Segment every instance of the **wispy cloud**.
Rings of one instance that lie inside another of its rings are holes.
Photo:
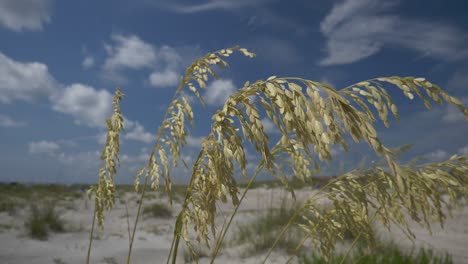
[[[231,11],[240,9],[245,8],[253,7],[262,5],[266,3],[271,2],[271,0],[238,0],[234,1],[228,0],[208,0],[198,4],[194,4],[191,2],[182,3],[179,1],[166,1],[162,3],[158,3],[158,6],[162,7],[168,10],[178,13],[195,13],[211,11],[218,10],[222,10]]]
[[[152,143],[156,136],[146,131],[144,127],[137,121],[134,122],[127,119],[124,123],[127,132],[125,132],[123,138],[126,139],[138,141],[145,143]]]
[[[51,12],[52,0],[2,0],[0,3],[0,25],[10,30],[16,31],[29,30],[37,31],[43,29],[43,24],[51,22]]]
[[[22,127],[27,125],[26,122],[18,121],[16,121],[9,116],[1,114],[0,115],[0,127],[12,128],[17,127]]]
[[[28,144],[28,152],[32,154],[41,154],[54,155],[60,150],[60,146],[56,143],[51,141],[47,141],[43,140],[43,141],[32,142]]]
[[[452,105],[447,105],[446,108],[445,112],[442,118],[444,120],[443,121],[451,123],[460,122],[465,121],[463,120],[468,120],[460,110],[456,107]],[[461,99],[462,103],[464,106],[468,106],[468,97],[462,97],[458,98]]]
[[[393,14],[389,14],[397,5],[399,1],[392,0],[388,1],[372,0],[346,0],[336,4],[320,24],[320,30],[327,39],[326,46],[327,56],[320,61],[320,65],[332,65],[352,63],[374,55],[386,46],[395,46],[412,50],[429,57],[447,60],[455,60],[468,57],[468,50],[466,46],[467,34],[456,27],[432,21],[426,21],[406,18]]]
[[[303,24],[298,22],[293,18],[285,16],[274,11],[270,8],[266,6],[257,7],[252,13],[254,13],[248,17],[247,24],[250,28],[250,29],[255,30],[266,27],[267,28],[271,28],[283,30],[289,32],[294,32],[298,36],[304,36],[308,35],[311,31],[309,27]]]
[[[200,149],[203,141],[203,137],[197,137],[190,135],[186,138],[187,142],[187,145],[190,147]]]
[[[257,37],[243,44],[257,54],[257,58],[260,59],[266,60],[271,63],[283,65],[289,65],[297,63],[301,61],[302,57],[295,47],[291,41],[268,36],[264,36],[260,37]]]
[[[449,155],[446,151],[439,149],[437,150],[432,152],[426,155],[426,158],[431,159],[429,160],[434,161],[436,162],[441,161],[448,158],[449,156]]]
[[[280,132],[274,123],[268,118],[262,118],[261,121],[263,125],[265,132],[269,134],[278,134]]]
[[[456,71],[455,72],[450,78],[447,83],[447,88],[449,91],[453,91],[455,93],[461,93],[467,90],[468,86],[468,68],[463,68],[465,69],[460,69]]]
[[[12,59],[0,52],[0,103],[10,103],[17,100],[26,101],[32,101],[36,98],[45,97],[56,91],[58,87],[58,83],[49,72],[47,65],[37,62],[20,62]]]
[[[468,145],[467,145],[463,147],[461,148],[460,148],[458,152],[463,155],[467,155],[468,157]]]
[[[95,65],[94,64],[95,62],[93,57],[89,55],[87,56],[83,59],[82,64],[83,68],[88,69]]]

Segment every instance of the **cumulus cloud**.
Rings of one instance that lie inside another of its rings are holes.
[[[155,135],[153,135],[145,130],[145,128],[137,121],[133,122],[128,120],[129,121],[125,122],[124,123],[124,127],[125,126],[127,131],[129,131],[124,134],[124,138],[127,139],[144,142],[145,143],[151,143],[155,139]],[[127,123],[127,125],[125,125],[125,123]]]
[[[458,28],[448,25],[431,21],[424,21],[409,19],[388,13],[396,7],[399,1],[353,0],[346,0],[335,4],[330,12],[320,24],[320,30],[327,39],[326,47],[327,55],[319,64],[324,65],[331,65],[352,63],[374,55],[385,46],[394,46],[413,50],[423,55],[441,59],[454,60],[466,57],[468,52],[465,46],[467,35]]]
[[[105,61],[103,68],[109,74],[116,74],[115,71],[127,68],[130,69],[138,69],[151,67],[155,61],[156,57],[156,53],[153,47],[149,44],[145,42],[137,36],[133,35],[126,36],[117,34],[111,36],[114,45],[110,45],[106,44],[105,47],[108,56]]]
[[[89,56],[86,56],[83,60],[82,64],[83,68],[87,69],[91,68],[94,64],[95,62],[93,57],[88,55]]]
[[[112,35],[113,45],[106,44],[105,48],[108,55],[103,66],[103,77],[125,83],[126,79],[122,74],[122,70],[129,69],[137,70],[148,69],[152,71],[148,78],[150,85],[156,87],[168,87],[176,85],[179,81],[179,72],[183,70],[184,64],[186,61],[185,57],[192,59],[195,48],[182,47],[178,49],[165,45],[156,47],[144,41],[137,36],[133,35],[126,36],[115,34]]]
[[[53,94],[50,98],[52,105],[52,109],[59,112],[71,115],[73,117],[76,124],[91,127],[105,127],[105,120],[112,114],[112,96],[107,90],[97,90],[89,86],[81,84],[73,84]]]
[[[10,103],[16,100],[31,101],[36,98],[47,96],[54,92],[58,88],[58,84],[48,71],[47,65],[37,62],[19,62],[12,59],[0,52],[0,103]]]
[[[51,141],[47,141],[43,140],[44,141],[30,142],[28,146],[28,152],[32,154],[40,154],[55,155],[56,153],[60,148],[60,146],[56,143]]]
[[[206,91],[204,95],[205,102],[210,105],[217,106],[223,105],[225,101],[229,98],[229,96],[237,90],[236,86],[233,84],[232,80],[215,80],[209,85],[208,86]]]
[[[180,77],[178,73],[174,71],[170,70],[166,70],[163,72],[154,72],[150,75],[149,80],[150,80],[150,84],[155,87],[168,87],[177,85]]]
[[[52,0],[2,0],[0,3],[0,25],[10,30],[16,31],[29,30],[42,30],[45,23],[49,23],[51,20],[51,8]]]
[[[155,67],[160,69],[155,70],[149,77],[149,81],[151,86],[158,87],[168,87],[177,85],[179,82],[180,74],[179,74],[182,70],[184,60],[182,59],[182,55],[175,49],[166,45],[156,49],[156,63]]]
[[[0,127],[8,127],[6,128],[21,127],[26,126],[26,123],[21,121],[16,121],[14,120],[10,117],[6,115],[0,114]]]

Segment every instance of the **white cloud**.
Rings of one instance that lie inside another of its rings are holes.
[[[442,120],[446,122],[452,123],[455,122],[459,122],[467,120],[463,113],[456,107],[452,105],[447,105],[445,111],[444,115],[442,116]],[[459,97],[460,100],[461,98],[462,103],[465,107],[468,106],[468,97]]]
[[[179,76],[178,72],[182,70],[186,61],[185,55],[191,58],[197,48],[182,47],[178,49],[165,45],[158,47],[153,46],[134,35],[127,36],[119,35],[111,35],[115,45],[104,45],[108,56],[103,66],[103,77],[124,83],[125,79],[120,72],[125,69],[131,69],[135,70],[146,69],[150,69],[153,71],[148,78],[149,84],[155,87],[167,87],[175,85],[179,82]]]
[[[215,80],[209,85],[208,86],[206,91],[204,95],[204,98],[207,104],[215,106],[219,106],[224,104],[224,103],[229,97],[232,94],[237,90],[236,86],[233,84],[232,80]]]
[[[265,132],[269,134],[276,134],[280,132],[274,123],[268,118],[262,118],[261,121],[263,125]]]
[[[82,64],[83,68],[87,69],[91,68],[94,64],[95,62],[93,57],[88,55],[89,56],[86,56],[83,60]]]
[[[131,155],[123,154],[121,158],[122,163],[127,163],[132,164],[137,162],[140,163],[146,162],[149,160],[150,156],[150,154],[142,152],[137,155]]]
[[[463,155],[467,155],[468,157],[468,145],[467,145],[463,147],[458,150],[459,154]]]
[[[29,143],[28,148],[28,152],[32,154],[42,154],[55,155],[55,154],[60,148],[60,146],[56,143],[51,141],[47,141],[43,140],[44,141],[33,142]]]
[[[174,71],[170,70],[166,70],[163,72],[154,72],[150,75],[149,80],[151,85],[155,87],[168,87],[177,85],[179,83],[179,79],[180,77],[178,73]]]
[[[53,92],[57,89],[58,85],[54,78],[50,74],[46,65],[38,62],[26,62],[26,63],[15,61],[0,52],[0,103],[10,103],[16,100],[31,101],[36,98],[50,95]]]
[[[395,46],[410,49],[425,55],[441,59],[454,60],[468,56],[468,51],[465,47],[467,35],[457,28],[447,25],[430,21],[420,21],[382,13],[390,11],[397,5],[399,1],[352,0],[346,0],[334,5],[330,12],[321,23],[320,29],[327,39],[327,57],[320,62],[321,65],[348,64],[364,59],[375,54],[385,46]]]
[[[81,84],[73,84],[53,94],[50,98],[52,105],[52,109],[59,112],[71,115],[74,119],[75,123],[79,125],[84,125],[90,127],[106,127],[105,120],[110,117],[112,110],[112,96],[107,90],[97,90],[89,86]]]
[[[16,127],[21,127],[26,126],[26,124],[25,122],[17,121],[14,120],[10,117],[6,115],[0,114],[0,127],[11,127],[9,128]]]
[[[156,67],[162,70],[154,71],[149,77],[149,81],[151,86],[158,87],[168,87],[177,85],[179,82],[180,75],[178,72],[182,70],[184,60],[179,52],[173,48],[165,45],[157,49],[156,56]]]
[[[197,148],[200,149],[203,141],[203,137],[195,137],[190,135],[186,137],[187,144],[188,146],[193,148]]]
[[[100,164],[100,151],[95,150],[97,151],[91,151],[81,152],[70,154],[62,152],[56,156],[56,157],[60,163],[70,166],[79,166],[80,170],[87,169],[94,169],[98,172],[98,167]]]
[[[50,22],[51,18],[51,6],[52,0],[2,0],[0,3],[0,25],[6,28],[14,31],[31,30],[40,30],[43,28],[43,24]]]
[[[220,10],[237,10],[243,8],[247,8],[261,5],[265,3],[271,2],[271,0],[238,0],[234,1],[230,0],[209,0],[205,2],[200,4],[173,4],[173,2],[170,4],[166,3],[160,4],[160,6],[177,13],[196,13],[209,11]]]
[[[431,160],[436,162],[441,161],[449,157],[448,153],[447,152],[440,149],[437,150],[426,155],[427,158]]]
[[[139,69],[147,67],[151,67],[154,62],[156,58],[156,54],[154,48],[149,44],[145,42],[138,37],[133,35],[129,36],[115,34],[111,36],[111,37],[115,44],[115,46],[106,45],[105,47],[107,52],[109,56],[106,60],[104,64],[104,69],[110,71],[126,68],[135,69]]]
[[[125,125],[125,120],[124,122],[124,126],[131,130],[129,130],[124,134],[124,138],[139,141],[146,143],[151,143],[154,139],[155,141],[155,136],[145,130],[145,129],[138,121],[132,122],[133,121],[128,122],[128,125]]]

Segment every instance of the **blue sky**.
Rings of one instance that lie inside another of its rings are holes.
[[[118,182],[132,182],[138,168],[145,164],[164,111],[177,85],[178,78],[194,59],[214,50],[239,45],[256,53],[258,57],[251,59],[235,56],[229,58],[230,68],[220,72],[222,80],[211,82],[204,95],[209,107],[205,110],[198,104],[194,104],[196,120],[183,156],[189,163],[198,151],[202,137],[209,131],[209,119],[226,97],[246,81],[253,81],[271,76],[295,76],[328,83],[339,89],[359,81],[380,76],[422,76],[445,89],[468,105],[468,20],[462,0],[442,1],[349,0],[291,1],[269,0],[206,0],[202,1],[148,0],[55,1],[51,0],[1,0],[0,9],[0,181],[45,182],[71,183],[76,182],[94,182],[97,177],[99,157],[105,134],[104,120],[110,115],[112,95],[118,85],[126,95],[121,105],[126,121],[126,130],[122,135],[122,161]],[[420,100],[410,101],[395,93],[395,100],[400,109],[402,118],[399,124],[393,119],[389,130],[377,124],[384,144],[393,147],[409,143],[416,144],[407,157],[424,154],[431,160],[442,160],[455,153],[468,155],[468,123],[455,108],[445,105],[426,110]],[[367,146],[357,143],[348,154],[336,149],[336,160],[343,161],[347,170],[353,168],[360,159],[370,153]],[[189,175],[182,169],[173,170],[176,181],[185,181]],[[336,161],[325,168],[324,173],[335,174],[337,165]],[[258,158],[249,150],[250,169]]]

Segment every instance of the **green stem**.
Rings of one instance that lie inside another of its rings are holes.
[[[127,257],[127,264],[130,264],[131,255],[134,239],[136,232],[138,222],[140,215],[141,210],[144,196],[148,181],[148,177],[145,177],[145,181],[143,186],[140,198],[140,201],[138,206],[137,213],[134,225],[132,234],[129,245],[129,251]]]
[[[277,237],[272,246],[267,253],[267,254],[264,259],[263,263],[266,263],[266,261],[278,243],[281,238],[297,217],[301,211],[305,209],[305,207],[301,207],[295,212],[288,222],[283,228],[280,233]],[[321,188],[310,198],[309,197],[309,201],[313,200],[318,194],[323,193],[324,193],[324,190],[332,184],[340,180],[341,180],[342,176],[341,176],[329,182]]]
[[[347,252],[341,261],[340,264],[343,264],[346,259],[355,245],[362,234],[362,230],[354,240],[350,247],[348,248]],[[374,214],[371,218],[370,220],[371,224],[372,222],[382,207],[382,205]]]
[[[129,214],[127,202],[125,199],[126,216],[127,224],[128,237],[129,241],[129,246],[130,248],[131,238],[130,227],[129,218]]]
[[[240,199],[238,204],[236,206],[234,211],[231,215],[230,219],[225,228],[223,228],[221,232],[221,236],[217,239],[217,242],[212,255],[211,264],[215,262],[214,261],[218,253],[227,231],[231,224],[233,219],[237,212],[247,192],[250,188],[253,182],[263,167],[264,162],[263,162],[259,164],[255,173],[251,178],[248,183]]]
[[[90,257],[92,245],[94,231],[95,225],[96,214],[96,210],[94,210],[93,216],[92,227],[90,233],[89,244],[87,253],[86,264],[89,264],[90,262]]]

